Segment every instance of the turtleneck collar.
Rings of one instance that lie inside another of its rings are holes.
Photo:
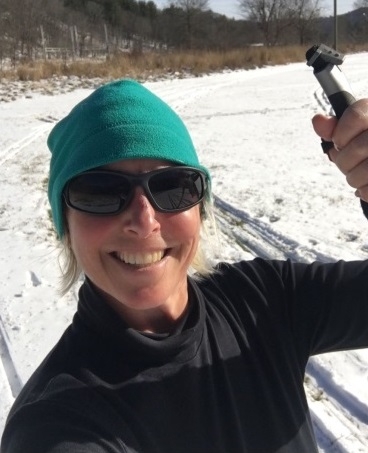
[[[202,339],[204,325],[205,311],[203,297],[194,280],[188,277],[188,300],[189,306],[187,312],[178,323],[170,334],[148,334],[140,332],[130,327],[122,320],[88,279],[82,285],[79,292],[78,308],[74,323],[81,323],[87,328],[103,339],[113,343],[112,347],[118,348],[122,351],[129,353],[129,357],[134,358],[140,362],[147,362],[158,365],[169,361],[186,362],[195,356]]]

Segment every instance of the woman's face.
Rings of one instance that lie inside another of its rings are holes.
[[[172,214],[158,212],[153,209],[142,188],[136,187],[133,199],[126,209],[117,215],[103,217],[90,215],[68,208],[67,219],[72,249],[80,266],[86,275],[105,296],[107,300],[131,326],[140,330],[158,331],[167,329],[183,312],[187,303],[187,271],[195,255],[198,245],[201,220],[199,204],[186,211]],[[166,161],[146,160],[137,160],[121,161],[102,167],[106,169],[135,174],[148,172],[168,166]]]

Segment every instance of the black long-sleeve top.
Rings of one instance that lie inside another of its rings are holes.
[[[344,349],[368,347],[368,262],[359,262],[309,265],[256,259],[232,265],[221,264],[212,276],[196,281],[189,277],[189,311],[173,333],[165,335],[144,334],[129,328],[102,299],[87,280],[81,288],[78,309],[72,323],[58,343],[25,386],[10,412],[1,444],[1,453],[280,453],[313,453],[317,450],[303,385],[305,366],[311,355]]]

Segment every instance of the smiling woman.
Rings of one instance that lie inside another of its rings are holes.
[[[187,303],[186,290],[187,272],[197,253],[201,223],[201,210],[199,205],[205,197],[210,198],[209,171],[200,165],[191,139],[183,123],[170,107],[139,84],[131,80],[124,80],[107,85],[96,91],[76,108],[53,129],[48,141],[52,154],[50,169],[49,194],[53,216],[58,233],[68,249],[65,275],[73,278],[63,285],[67,290],[79,276],[77,272],[72,275],[71,269],[80,269],[93,284],[100,290],[123,317],[139,330],[160,331],[181,315]],[[152,310],[142,319],[141,307],[159,309],[161,315]],[[137,316],[137,323],[134,319],[132,309]]]
[[[301,263],[257,259],[235,263],[219,263],[214,270],[205,264],[200,246],[203,226],[211,216],[210,172],[201,165],[188,131],[182,121],[169,106],[136,81],[122,80],[102,86],[74,108],[51,132],[47,143],[52,153],[48,193],[56,231],[67,255],[64,286],[70,287],[81,271],[84,277],[79,293],[78,306],[72,324],[23,388],[9,413],[1,445],[1,453],[318,453],[303,384],[305,369],[310,355],[349,348],[368,347],[368,262]],[[368,159],[368,99],[350,106],[338,124],[334,118],[314,117],[314,125],[318,134],[338,145],[330,154],[363,199],[368,199],[368,176],[365,170]],[[193,267],[201,272],[193,276],[190,271]]]

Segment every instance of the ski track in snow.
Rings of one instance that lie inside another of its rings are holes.
[[[309,261],[316,260],[324,262],[330,261],[331,257],[323,254],[312,248],[306,248],[291,238],[287,237],[273,229],[269,225],[262,221],[253,217],[246,212],[230,205],[215,195],[214,201],[216,212],[216,218],[220,226],[223,233],[229,238],[228,241],[233,241],[246,251],[256,256],[266,259],[283,259],[288,258],[294,261]]]
[[[42,263],[41,268],[36,266],[36,260],[28,262],[28,269],[24,272],[22,281],[12,282],[12,268],[5,275],[5,280],[14,286],[14,299],[1,301],[0,322],[0,400],[3,419],[26,379],[44,354],[45,346],[25,345],[21,338],[23,329],[32,329],[32,318],[18,321],[12,311],[16,305],[19,314],[25,305],[36,299],[38,293],[48,291],[50,295],[50,314],[55,324],[55,342],[69,321],[63,318],[57,325],[58,299],[55,282],[49,282],[42,278],[42,266],[47,266],[55,257],[52,252],[54,248],[53,239],[38,231],[38,217],[43,216],[43,224],[50,221],[46,219],[47,203],[44,189],[33,195],[33,204],[18,217],[11,213],[23,204],[17,202],[0,207],[5,216],[0,225],[0,234],[11,233],[4,239],[9,241],[13,234],[20,236],[26,247],[31,247],[36,252],[39,248]],[[361,401],[341,384],[335,381],[334,377],[324,365],[324,357],[310,360],[305,381],[305,387],[320,451],[326,453],[355,453],[367,451],[368,439],[368,402]],[[308,262],[317,260],[325,262],[338,259],[338,247],[335,257],[318,251],[318,239],[315,247],[303,244],[295,238],[282,233],[265,221],[221,198],[219,189],[214,198],[216,215],[222,240],[232,251],[231,257],[246,259],[256,256],[275,259],[288,259]],[[3,168],[0,184],[13,184],[16,199],[21,199],[30,187],[34,192],[33,179],[40,181],[47,175],[47,166],[39,151],[57,115],[50,115],[37,118],[44,123],[33,128],[27,135],[12,143],[1,151],[0,162]],[[209,81],[207,76],[199,79],[167,82],[147,83],[148,87],[155,91],[181,114],[185,121],[194,122],[206,116],[205,112],[198,115],[192,113],[192,107],[203,98],[214,96],[232,83],[225,77]],[[21,151],[26,151],[34,165],[31,172],[24,170],[24,178],[21,182],[11,178],[12,166],[20,166],[19,159]],[[332,112],[321,89],[317,88],[310,96],[316,107],[316,111]],[[355,351],[345,353],[348,368],[368,368],[368,363]],[[292,65],[288,67],[271,68],[260,73],[249,74],[249,79],[269,76],[272,70],[281,74],[294,70]],[[27,348],[36,359],[26,364],[17,362],[17,352],[23,348]],[[223,112],[219,106],[218,114],[208,113],[208,119],[244,114],[246,111],[232,112]],[[70,317],[73,313],[77,291],[64,298],[63,303],[70,304]],[[247,115],[258,114],[265,115],[274,110],[270,107],[257,110],[250,108],[246,110]],[[329,415],[335,422],[329,425],[325,422]],[[45,315],[44,310],[35,315]]]
[[[4,165],[8,161],[14,159],[22,150],[26,148],[31,144],[38,138],[44,136],[46,132],[50,130],[50,125],[42,125],[37,128],[28,135],[24,137],[18,141],[13,143],[10,147],[7,148],[2,151],[3,156],[0,157],[0,165]]]
[[[15,363],[12,357],[10,342],[8,337],[1,317],[0,318],[0,347],[1,369],[3,374],[4,372],[6,376],[6,380],[5,380],[7,388],[4,393],[11,400],[18,395],[23,386],[23,383],[20,377],[16,368]],[[9,389],[11,395],[9,395]]]

